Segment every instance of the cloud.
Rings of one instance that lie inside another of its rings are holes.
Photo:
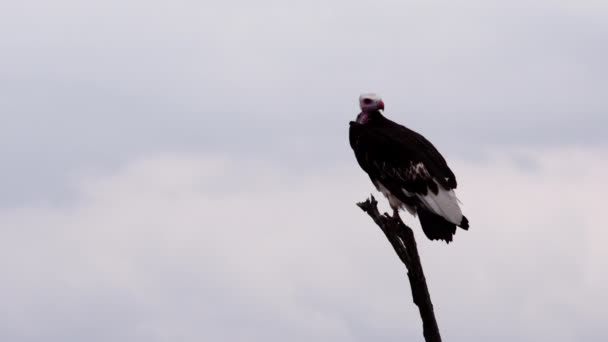
[[[3,227],[0,239],[0,271],[8,281],[0,283],[0,339],[10,341],[201,341],[255,341],[260,340],[327,341],[400,340],[421,338],[421,326],[402,266],[374,224],[353,205],[373,189],[364,175],[352,162],[303,175],[278,164],[190,154],[172,155],[134,159],[110,175],[93,175],[77,181],[78,194],[70,206],[28,206],[0,211]],[[459,194],[471,223],[470,232],[459,231],[450,245],[425,240],[413,218],[406,218],[414,226],[442,332],[446,340],[534,341],[542,338],[555,341],[604,340],[603,323],[608,305],[603,294],[607,284],[605,244],[608,238],[603,219],[603,198],[608,189],[602,180],[608,168],[607,150],[556,149],[552,150],[496,150],[484,161],[457,160],[452,164],[459,178]]]
[[[278,1],[173,1],[109,1],[93,4],[70,0],[16,2],[4,6],[0,18],[5,28],[0,32],[0,54],[5,62],[0,67],[0,113],[0,149],[5,175],[0,182],[0,206],[16,206],[26,203],[63,201],[71,195],[65,185],[72,174],[82,174],[85,168],[110,170],[139,155],[185,150],[304,164],[346,162],[347,155],[343,153],[346,125],[357,113],[356,100],[361,91],[376,91],[384,96],[389,116],[429,136],[435,142],[466,158],[479,153],[477,146],[533,146],[605,145],[608,80],[606,37],[608,30],[606,5],[600,1],[586,0],[567,5],[550,1],[434,1],[310,1],[286,4]],[[36,172],[43,164],[46,172]]]

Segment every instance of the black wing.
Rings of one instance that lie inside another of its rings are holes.
[[[402,142],[406,144],[413,143],[417,154],[417,158],[423,163],[431,175],[438,179],[436,180],[448,190],[457,188],[457,181],[455,175],[449,167],[445,159],[430,141],[420,134],[406,127],[397,124],[389,120],[388,121],[396,127],[393,128],[401,132],[399,136],[403,137]]]
[[[377,179],[393,193],[399,193],[403,188],[409,192],[425,195],[430,190],[434,193],[438,192],[438,184],[448,190],[456,188],[457,183],[454,174],[447,165],[446,161],[431,143],[421,135],[404,127],[387,120],[389,122],[381,125],[363,125],[351,121],[349,132],[350,144],[355,153],[356,159],[363,170],[367,172],[372,180]]]

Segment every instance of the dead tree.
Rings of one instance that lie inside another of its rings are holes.
[[[412,229],[406,225],[397,217],[395,218],[386,213],[380,214],[377,207],[377,200],[372,196],[364,202],[357,204],[363,211],[367,213],[382,230],[397,254],[406,267],[412,293],[413,301],[418,307],[423,324],[423,332],[426,342],[441,342],[441,338],[434,313],[433,307],[420,260],[414,235]]]

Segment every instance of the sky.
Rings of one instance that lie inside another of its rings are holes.
[[[0,341],[397,341],[422,339],[421,324],[403,267],[378,228],[354,205],[376,191],[356,162],[348,144],[348,122],[356,117],[358,94],[372,91],[383,96],[388,117],[422,133],[442,152],[459,179],[458,195],[472,228],[457,232],[453,244],[427,241],[414,217],[402,215],[415,230],[441,333],[446,341],[606,341],[603,325],[608,314],[607,233],[602,206],[608,183],[603,180],[608,169],[608,4],[603,1],[381,1],[140,1],[23,1],[0,4],[0,271],[6,280],[0,283]]]

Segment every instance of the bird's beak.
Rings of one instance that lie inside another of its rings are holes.
[[[384,103],[383,101],[379,101],[378,104],[378,110],[384,110]]]

